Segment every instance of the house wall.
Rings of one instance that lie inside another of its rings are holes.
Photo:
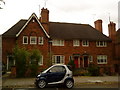
[[[2,60],[4,64],[7,64],[7,56],[11,55],[16,44],[16,38],[12,37],[2,37]]]
[[[30,22],[29,22],[27,26],[20,34],[17,38],[17,42],[20,47],[23,47],[27,49],[27,50],[38,49],[41,53],[43,56],[43,66],[41,67],[47,67],[48,63],[47,61],[49,57],[49,56],[48,52],[49,54],[48,49],[49,51],[48,43],[48,39],[40,26],[37,22],[36,19],[33,18],[32,18]],[[36,36],[37,38],[37,44],[30,44],[30,36]],[[44,41],[44,44],[43,45],[39,45],[38,42],[38,37],[43,37]],[[28,44],[23,44],[23,36],[28,36]],[[33,19],[35,20],[33,23]]]
[[[97,55],[107,55],[107,61],[108,59],[107,64],[102,64],[104,65],[100,64],[99,66],[109,66],[113,64],[111,63],[113,59],[112,56],[113,52],[112,54],[112,43],[111,42],[107,42],[107,47],[96,47],[96,42],[95,41],[91,41],[89,42],[89,46],[87,47],[82,46],[82,41],[80,41],[80,46],[75,46],[77,47],[73,46],[73,40],[65,40],[64,46],[52,46],[52,53],[55,55],[64,55],[65,57],[65,63],[66,65],[69,61],[69,56],[72,56],[74,54],[80,54],[81,55],[86,53],[93,56],[93,63],[97,65]]]

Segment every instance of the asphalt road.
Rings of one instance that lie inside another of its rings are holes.
[[[41,90],[120,90],[118,83],[119,81],[117,76],[107,76],[105,77],[74,77],[75,83],[73,89],[67,89],[60,86],[49,86],[44,89]],[[12,78],[14,79],[10,78],[12,79],[8,78],[3,78],[3,80],[2,84],[3,88],[2,90],[40,90],[42,89],[37,89],[33,83],[35,79],[35,78]]]
[[[48,88],[42,89],[30,88],[17,88],[13,89],[11,88],[12,89],[8,88],[10,89],[7,88],[5,89],[1,89],[4,90],[120,90],[117,88],[96,88],[98,89],[94,88],[74,88],[70,89],[60,88]]]
[[[103,83],[105,84],[100,83],[97,83],[93,84],[82,84],[76,85],[71,89],[64,88],[60,86],[49,86],[43,89],[39,89],[34,87],[24,88],[4,88],[1,90],[120,90],[119,86],[118,88],[118,83]]]

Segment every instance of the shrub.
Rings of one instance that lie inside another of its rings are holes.
[[[39,65],[37,64],[40,62],[41,58],[41,54],[39,50],[35,49],[34,48],[31,52],[30,57],[30,62],[29,67],[31,71],[31,76],[35,76],[37,73]]]
[[[17,46],[16,46],[13,51],[15,62],[16,60],[16,73],[17,77],[24,77],[25,76],[26,68],[26,62],[29,56],[29,54],[25,49],[21,48],[20,48]]]
[[[70,60],[68,63],[68,66],[69,64],[72,68],[72,71],[76,70],[75,69],[75,67],[74,60]]]
[[[90,64],[88,68],[89,75],[94,76],[99,76],[99,67],[93,64]]]

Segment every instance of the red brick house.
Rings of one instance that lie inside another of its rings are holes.
[[[47,67],[49,63],[53,64],[62,63],[67,64],[71,59],[75,61],[74,62],[76,66],[76,68],[84,68],[88,67],[90,63],[96,64],[97,65],[102,68],[107,67],[105,68],[109,68],[110,72],[114,67],[113,68],[114,56],[113,58],[114,53],[113,52],[114,48],[113,41],[114,37],[111,36],[110,38],[103,34],[102,31],[102,20],[99,20],[95,21],[95,28],[87,24],[66,23],[56,22],[49,22],[49,12],[48,10],[43,8],[41,14],[41,18],[39,19],[34,13],[30,16],[28,20],[23,20],[23,19],[18,22],[2,35],[2,56],[3,64],[4,62],[7,66],[7,70],[10,70],[11,66],[11,65],[15,64],[14,60],[12,58],[12,53],[13,49],[17,43],[20,47],[24,47],[29,50],[34,49],[39,49],[42,55],[42,59],[40,63],[39,62],[40,67]],[[112,35],[113,27],[116,27],[114,26],[110,28],[110,35]],[[112,24],[111,22],[110,25]]]

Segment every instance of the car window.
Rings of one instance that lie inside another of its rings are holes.
[[[51,67],[50,72],[66,72],[66,70],[64,66],[56,66],[52,68]]]

